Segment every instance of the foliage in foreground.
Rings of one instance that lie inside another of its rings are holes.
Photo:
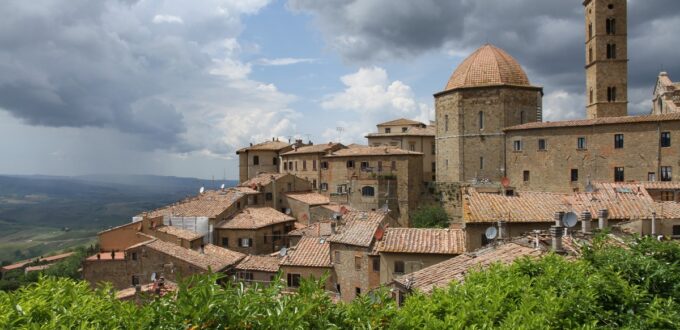
[[[298,295],[282,294],[282,284],[256,290],[240,286],[218,285],[218,275],[193,277],[182,283],[176,297],[166,296],[143,305],[117,301],[108,287],[92,291],[85,283],[68,279],[46,278],[11,293],[0,293],[0,328],[44,328],[157,329],[365,329],[386,328],[399,329],[502,328],[511,329],[578,328],[604,328],[667,329],[680,327],[680,274],[680,245],[670,242],[658,242],[648,239],[638,239],[625,249],[598,244],[580,260],[570,260],[554,255],[538,260],[525,259],[508,266],[496,265],[485,271],[470,273],[464,284],[453,284],[430,295],[416,294],[408,298],[403,308],[397,309],[384,290],[373,296],[366,295],[350,303],[335,303],[324,293],[322,281],[304,281]]]

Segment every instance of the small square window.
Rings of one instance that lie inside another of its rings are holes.
[[[586,138],[584,137],[578,137],[577,140],[577,149],[581,150],[585,150],[587,146],[586,143]]]
[[[578,169],[571,169],[571,173],[570,178],[571,182],[577,182],[578,180]]]
[[[394,273],[397,274],[404,274],[405,270],[405,265],[403,261],[395,261],[394,264]]]
[[[523,170],[523,181],[526,182],[530,181],[530,171],[525,170],[524,172]]]
[[[624,135],[622,134],[615,134],[614,140],[616,149],[622,149],[624,146]]]
[[[522,141],[520,140],[516,140],[514,141],[513,142],[513,150],[516,151],[522,151]]]
[[[614,172],[614,181],[617,182],[621,182],[625,181],[624,168],[622,167],[615,167]]]
[[[662,132],[661,135],[660,139],[660,143],[661,147],[670,147],[671,145],[671,133],[669,132]]]
[[[668,166],[662,166],[661,169],[661,181],[671,181],[672,179],[672,167]]]
[[[354,161],[352,160],[348,160],[346,163],[346,167],[349,168],[354,168]]]
[[[547,148],[546,140],[544,139],[539,139],[538,142],[538,150],[541,151],[545,151]]]
[[[287,283],[288,287],[299,287],[300,285],[300,274],[289,274],[291,273],[287,274]]]

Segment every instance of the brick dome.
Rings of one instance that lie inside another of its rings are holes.
[[[503,50],[492,45],[487,44],[477,50],[462,62],[454,72],[448,82],[445,91],[460,88],[486,86],[512,85],[517,86],[531,86],[528,78],[521,66],[513,57]]]

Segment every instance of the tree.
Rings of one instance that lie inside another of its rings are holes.
[[[416,209],[411,215],[411,223],[412,227],[419,228],[448,228],[450,224],[448,217],[444,209],[438,206],[427,206]]]

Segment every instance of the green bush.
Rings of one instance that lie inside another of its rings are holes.
[[[450,223],[447,215],[443,208],[436,206],[428,206],[419,208],[412,213],[410,218],[411,220],[411,226],[417,228],[448,228],[450,225]]]

